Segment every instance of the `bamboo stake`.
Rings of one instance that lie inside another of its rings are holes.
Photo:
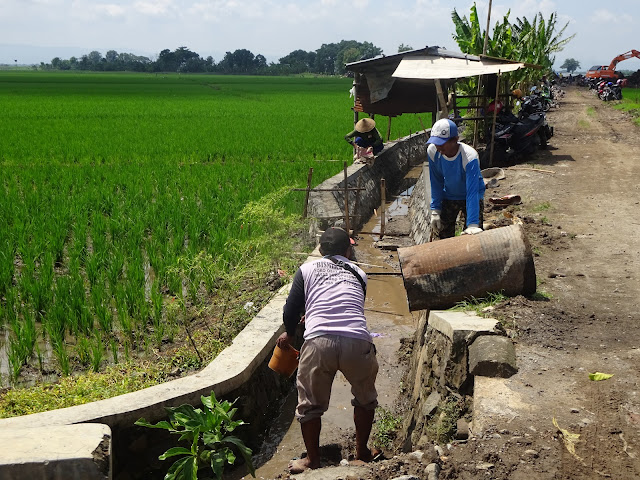
[[[500,86],[501,73],[499,69],[496,85],[496,89],[494,101],[494,106],[492,126],[491,142],[489,160],[489,167],[493,167],[493,157],[495,141],[495,134],[496,122],[498,107],[498,94]]]
[[[360,208],[360,198],[359,191],[357,191],[355,195],[354,211],[354,215],[353,216],[357,218],[360,218],[359,212]],[[362,182],[362,176],[361,173],[358,177],[357,186],[359,188],[361,188]],[[355,224],[354,226],[354,230],[353,234],[355,237],[356,233]]]
[[[344,162],[344,205],[345,225],[345,229],[349,234],[350,228],[349,218],[348,195],[349,191],[347,182],[348,178],[347,169],[347,162]]]
[[[317,189],[312,189],[309,191],[316,192],[342,192],[346,189],[342,188],[335,188],[331,189],[319,188],[315,188]],[[355,187],[351,187],[347,189],[348,191],[365,190],[365,188],[361,188],[359,189]],[[305,191],[308,189],[304,188],[292,188],[294,189],[290,189],[290,191]]]
[[[381,178],[380,189],[381,187],[381,218],[380,239],[382,239],[384,235],[385,231],[386,215],[386,183],[384,178]]]
[[[303,218],[307,218],[308,208],[308,203],[311,189],[311,185],[313,172],[313,168],[312,166],[309,170],[307,184],[305,199],[304,201]]]

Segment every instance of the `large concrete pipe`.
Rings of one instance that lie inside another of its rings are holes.
[[[536,278],[532,252],[522,226],[514,225],[490,230],[474,235],[466,235],[398,249],[398,253],[410,311],[429,309],[447,309],[466,299],[486,297],[490,293],[502,292],[506,295],[531,294],[536,292]]]

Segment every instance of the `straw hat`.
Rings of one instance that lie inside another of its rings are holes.
[[[363,118],[357,122],[355,126],[355,130],[360,133],[365,133],[369,132],[375,128],[375,122],[373,119],[369,118]]]

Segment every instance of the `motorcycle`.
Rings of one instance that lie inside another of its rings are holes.
[[[600,90],[598,90],[598,97],[604,101],[621,100],[622,98],[622,91],[620,85],[611,82],[607,82],[603,84]]]
[[[496,118],[495,136],[493,138],[493,160],[492,165],[511,165],[516,163],[521,156],[533,153],[539,148],[546,148],[549,140],[553,135],[553,128],[548,125],[542,102],[535,96],[531,96],[524,99],[518,116],[505,109],[499,109]],[[480,158],[480,169],[488,168],[491,145],[490,141]],[[490,130],[485,138],[491,138]]]

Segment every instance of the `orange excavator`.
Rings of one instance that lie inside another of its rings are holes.
[[[592,67],[587,71],[586,76],[588,78],[594,78],[615,80],[623,76],[620,72],[614,71],[619,62],[633,57],[640,58],[640,51],[633,49],[628,52],[626,52],[615,57],[611,62],[609,66],[603,66],[597,65]]]

